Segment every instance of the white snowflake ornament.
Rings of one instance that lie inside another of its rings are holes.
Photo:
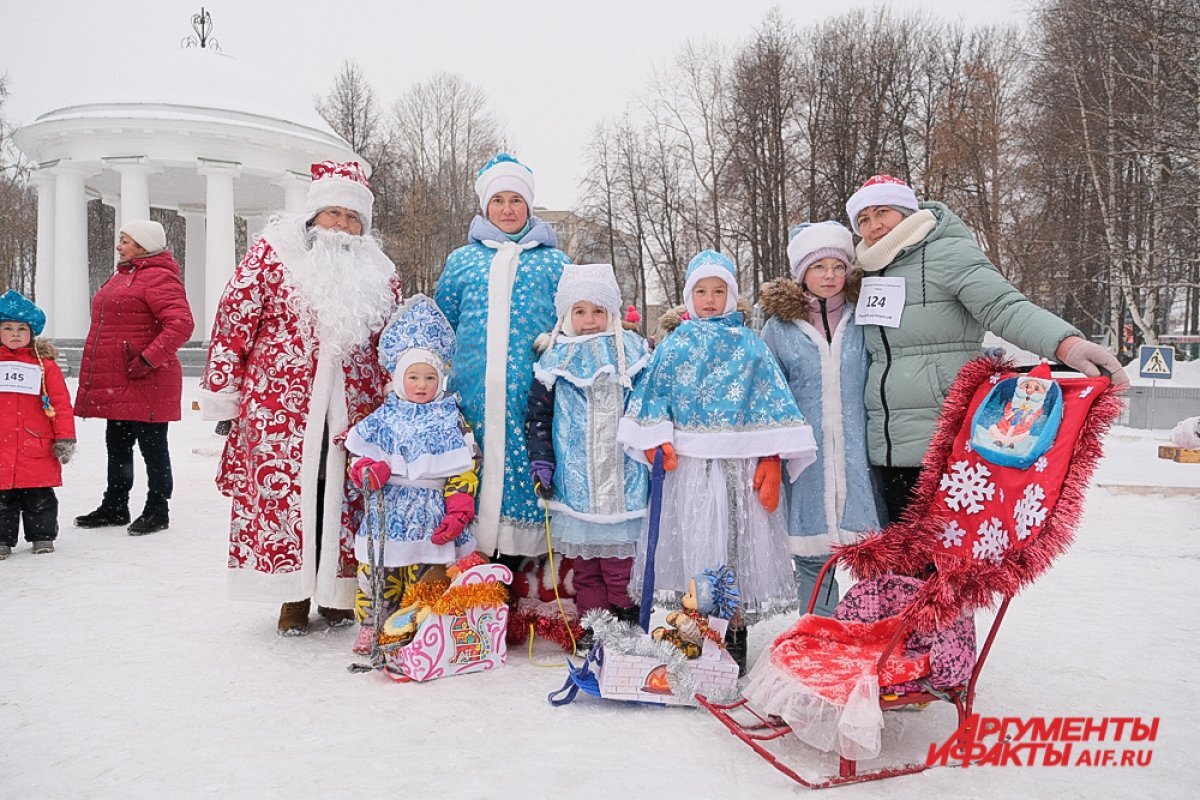
[[[1049,509],[1040,502],[1046,498],[1045,490],[1039,484],[1029,484],[1025,489],[1023,496],[1014,506],[1013,515],[1017,538],[1022,541],[1029,537],[1035,527],[1042,526]]]
[[[972,467],[966,460],[953,463],[951,473],[942,475],[940,489],[946,492],[945,502],[949,508],[956,511],[965,509],[967,514],[975,514],[983,509],[982,501],[992,499],[995,493],[995,485],[988,479],[992,473],[982,462]]]
[[[1034,465],[1035,470],[1040,473],[1045,471],[1048,466],[1048,462],[1047,457],[1043,456],[1038,458]]]
[[[957,520],[949,520],[944,526],[938,537],[942,543],[944,548],[950,548],[960,545],[966,532],[962,529]]]
[[[997,564],[1001,561],[1009,547],[1009,537],[1000,520],[995,516],[981,524],[978,530],[978,540],[973,544],[972,555],[976,560],[986,560]]]

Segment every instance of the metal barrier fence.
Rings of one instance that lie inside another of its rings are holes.
[[[1126,408],[1119,419],[1119,424],[1134,428],[1151,429],[1171,429],[1182,419],[1200,414],[1200,387],[1172,387],[1164,383],[1157,386],[1132,386],[1128,388]]]

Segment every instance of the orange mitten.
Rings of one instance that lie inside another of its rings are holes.
[[[678,465],[677,457],[673,447],[670,443],[665,443],[659,447],[652,448],[644,451],[646,457],[651,466],[653,465],[656,453],[661,448],[663,455],[662,463],[665,471],[673,471]]]
[[[781,476],[781,463],[778,456],[769,456],[760,459],[757,466],[753,485],[764,508],[769,512],[774,512],[778,507],[780,498]]]

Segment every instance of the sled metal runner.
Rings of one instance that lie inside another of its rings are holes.
[[[729,731],[782,773],[807,788],[819,789],[877,780],[922,772],[929,767],[922,762],[885,767],[866,772],[858,772],[858,761],[839,756],[839,775],[814,780],[807,779],[782,760],[781,754],[773,751],[768,745],[781,742],[793,734],[792,728],[780,718],[758,712],[743,698],[727,704],[712,702],[702,694],[696,694],[695,700],[722,722]],[[879,698],[882,711],[937,702],[951,703],[957,711],[957,729],[961,729],[971,715],[977,682],[1012,598],[1005,597],[999,605],[969,678],[965,683],[943,691],[906,693],[893,699]],[[880,655],[876,665],[881,668],[894,651],[911,631],[911,627],[901,626]],[[811,615],[827,572],[838,562],[836,554],[828,560],[819,574],[807,610]]]

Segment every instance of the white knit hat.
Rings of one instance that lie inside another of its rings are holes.
[[[364,170],[358,162],[343,162],[323,161],[311,165],[312,182],[309,187],[304,210],[306,220],[310,221],[326,208],[341,207],[357,212],[361,220],[364,234],[371,230],[372,224],[373,196]]]
[[[143,248],[150,254],[155,254],[164,251],[166,246],[165,232],[163,226],[159,222],[148,220],[133,220],[122,225],[119,232],[125,234]]]
[[[899,179],[889,175],[881,174],[870,178],[851,197],[846,204],[846,209],[852,228],[856,234],[861,234],[858,228],[857,217],[863,209],[875,206],[894,206],[915,211],[919,209],[919,204],[912,188]]]
[[[555,299],[556,312],[560,318],[569,317],[572,308],[577,302],[586,301],[606,309],[613,318],[619,319],[621,315],[621,304],[620,289],[615,277],[613,266],[609,264],[566,264],[557,287]]]
[[[504,191],[512,191],[521,196],[531,211],[533,210],[535,184],[532,170],[519,162],[516,158],[506,153],[500,153],[493,157],[478,171],[474,186],[482,210],[486,213],[488,203],[495,194]]]
[[[823,258],[837,258],[848,266],[854,262],[853,237],[849,230],[835,220],[816,223],[802,223],[792,229],[787,250],[790,265],[795,282],[802,284],[807,268],[813,263]]]

